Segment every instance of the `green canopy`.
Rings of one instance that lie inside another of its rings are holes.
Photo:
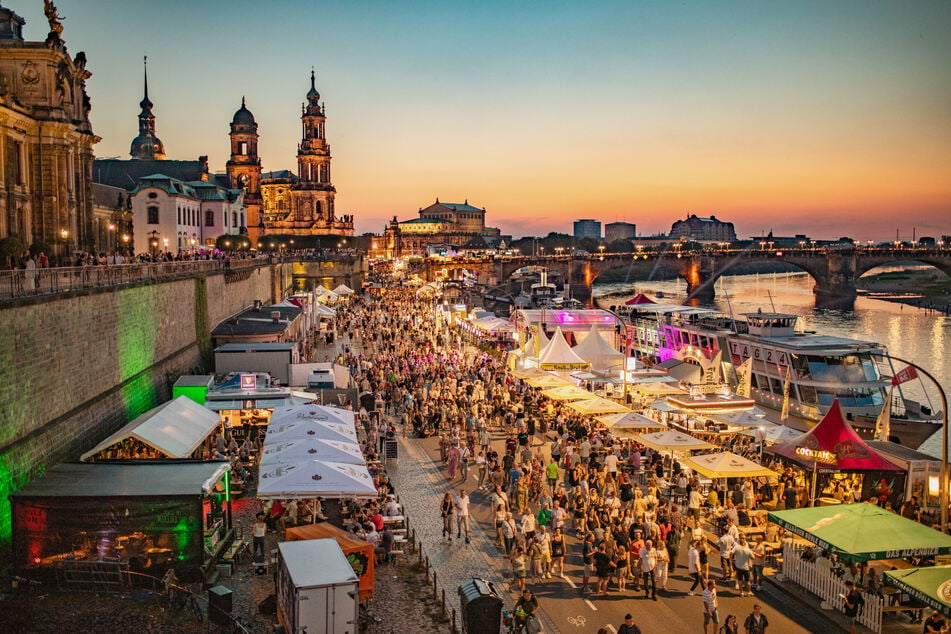
[[[934,555],[951,553],[951,536],[945,534],[872,504],[850,504],[786,510],[768,513],[769,520],[778,524],[790,531],[852,560],[872,560]]]
[[[948,617],[951,617],[951,565],[887,571],[884,578],[885,582],[898,588]]]

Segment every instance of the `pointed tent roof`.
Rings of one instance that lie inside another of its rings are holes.
[[[814,461],[800,455],[803,449],[807,450],[829,452],[833,455],[834,462],[826,464],[818,461],[817,468],[821,470],[850,471],[884,470],[892,471],[902,469],[878,454],[865,443],[843,417],[839,403],[837,398],[822,420],[814,427],[799,438],[774,445],[768,451],[811,467]]]
[[[783,425],[765,424],[765,430],[762,434],[765,441],[771,443],[779,443],[796,439],[802,436],[805,433]],[[756,437],[760,433],[758,428],[752,428],[740,433]]]
[[[584,340],[573,348],[574,352],[583,359],[591,363],[592,369],[600,371],[611,369],[623,369],[619,367],[625,358],[625,354],[617,350],[604,339],[596,325],[593,325]]]
[[[560,327],[558,327],[550,342],[540,354],[538,360],[540,367],[549,366],[549,368],[558,368],[585,367],[591,365],[574,352],[565,339]]]
[[[354,294],[354,290],[343,284],[339,284],[333,291],[333,292],[339,295],[349,295]]]
[[[625,305],[631,306],[632,305],[653,304],[657,303],[652,300],[642,293],[639,293],[630,299],[625,302]]]
[[[529,355],[534,355],[536,347],[534,342],[538,341],[538,349],[540,353],[546,349],[550,342],[548,338],[542,330],[538,330],[526,341],[525,345],[522,349],[522,351]]]
[[[355,418],[354,412],[350,410],[312,403],[307,404],[281,407],[275,409],[270,419],[271,425],[308,420],[330,423],[340,423],[353,430]]]
[[[613,432],[615,428],[622,429],[638,429],[642,430],[651,428],[660,429],[665,429],[667,425],[649,418],[640,413],[632,412],[626,412],[624,413],[616,413],[603,415],[596,418],[599,422],[603,423],[606,428]]]

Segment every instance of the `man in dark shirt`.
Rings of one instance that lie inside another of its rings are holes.
[[[944,631],[945,623],[945,619],[936,611],[934,611],[925,622],[923,632],[925,634],[939,634]]]
[[[624,616],[624,623],[617,628],[617,634],[641,634],[640,628],[634,623],[632,614],[629,613]]]
[[[592,556],[596,574],[598,578],[597,593],[602,595],[606,594],[608,582],[610,576],[611,566],[611,558],[607,553],[604,541],[598,546],[598,550]]]
[[[856,589],[852,580],[847,580],[846,584],[848,591],[844,598],[845,615],[849,618],[850,633],[854,634],[856,631],[856,624],[858,615],[861,609],[864,604],[864,600],[860,592]]]

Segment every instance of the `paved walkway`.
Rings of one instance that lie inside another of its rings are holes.
[[[437,583],[446,590],[447,606],[456,610],[459,620],[461,616],[457,589],[460,584],[474,577],[480,577],[492,582],[504,602],[503,610],[511,610],[518,597],[510,592],[503,573],[509,569],[506,560],[500,558],[492,537],[488,536],[474,519],[470,523],[471,544],[458,540],[447,542],[442,536],[442,519],[438,510],[442,497],[449,488],[441,466],[434,463],[412,438],[400,438],[400,457],[396,465],[388,464],[387,470],[408,516],[411,529],[415,529],[417,539],[437,574]],[[557,634],[558,631],[543,612],[540,616],[546,633]]]

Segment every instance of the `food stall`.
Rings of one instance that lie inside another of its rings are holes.
[[[170,567],[174,567],[179,578],[188,581],[198,580],[211,568],[233,539],[229,477],[230,467],[227,462],[162,460],[154,462],[96,463],[62,463],[54,466],[11,496],[13,565],[22,575],[50,577],[55,569],[79,568],[91,561],[160,576]]]
[[[344,530],[326,522],[289,528],[286,530],[285,541],[291,541],[321,539],[335,539],[359,579],[359,597],[360,601],[372,599],[374,586],[375,568],[374,570],[375,556],[373,546],[367,542]]]

